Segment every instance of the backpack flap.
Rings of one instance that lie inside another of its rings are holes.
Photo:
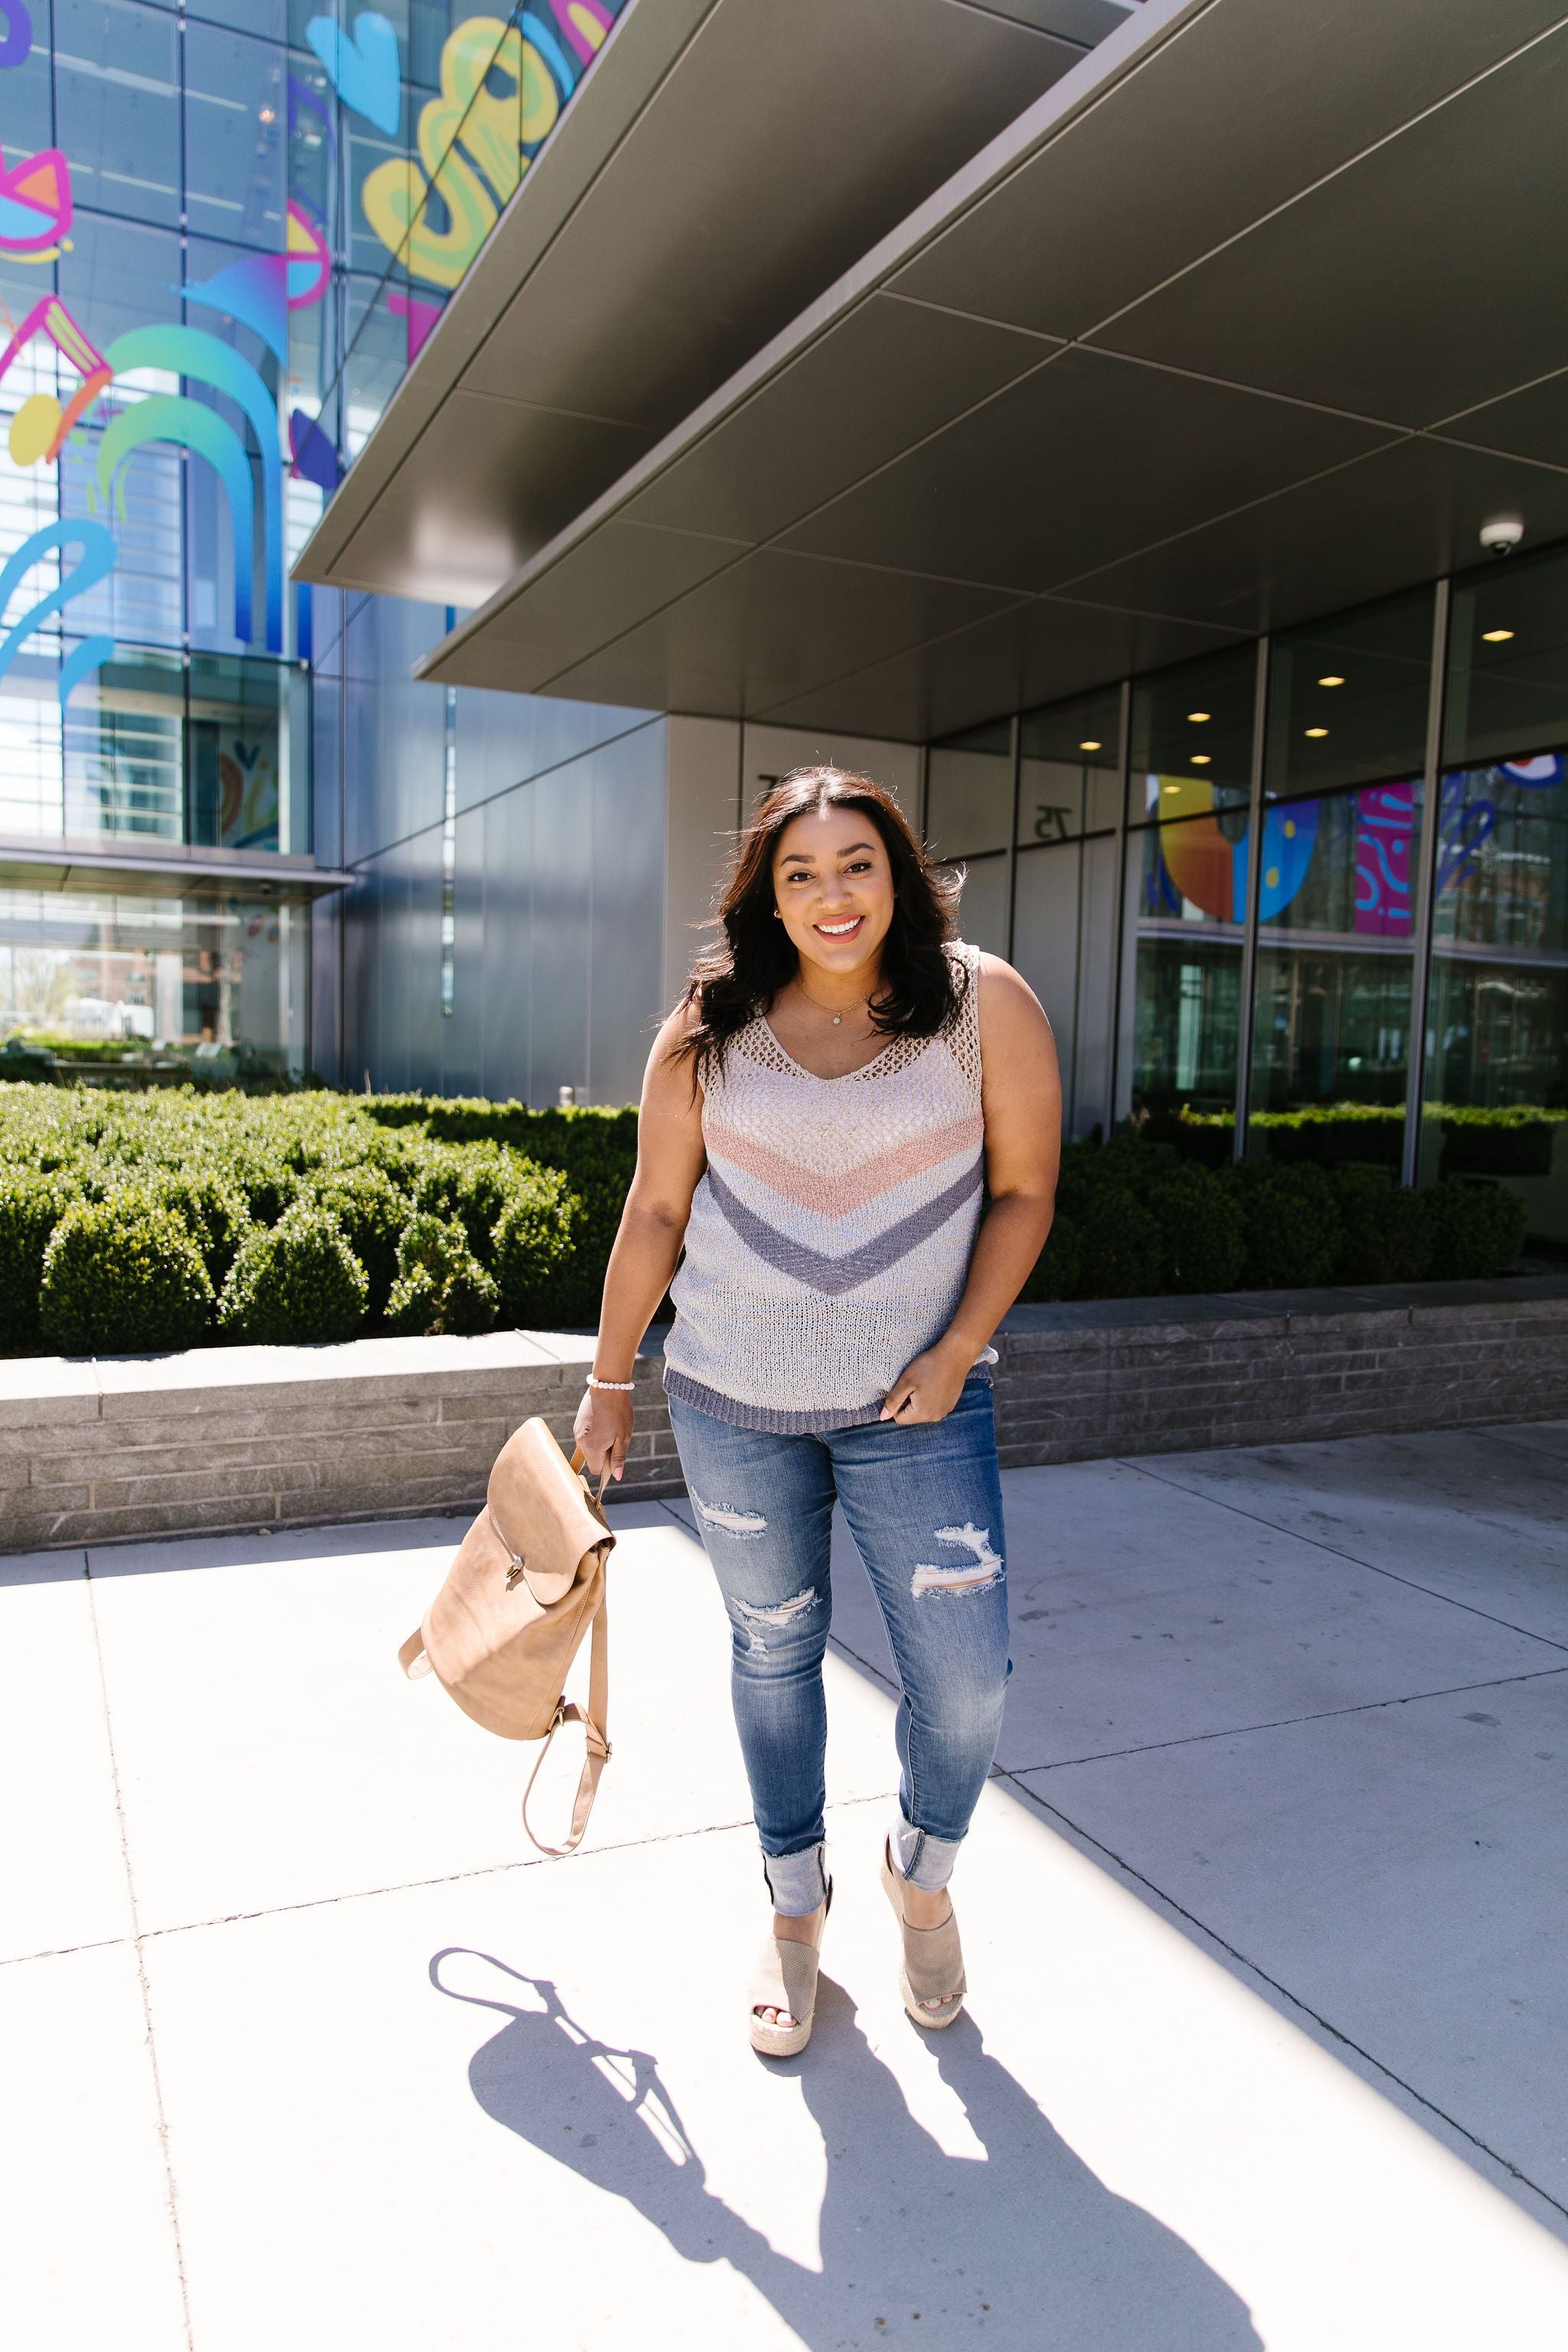
[[[544,1420],[535,1415],[514,1433],[496,1459],[488,1484],[487,1505],[492,1526],[510,1557],[512,1581],[520,1570],[536,1601],[546,1608],[564,1598],[575,1581],[585,1555],[595,1550],[603,1559],[616,1541],[576,1472],[569,1465]]]

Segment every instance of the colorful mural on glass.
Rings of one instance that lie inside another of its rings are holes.
[[[612,27],[618,9],[596,0],[559,0],[553,23],[534,8],[524,9],[519,24],[479,16],[455,28],[442,47],[438,95],[423,106],[416,130],[419,159],[390,158],[367,175],[361,195],[365,219],[388,251],[411,275],[449,290],[458,284]],[[333,72],[345,103],[357,103]]]
[[[1175,894],[1217,920],[1241,924],[1246,919],[1248,830],[1244,824],[1234,840],[1222,829],[1215,805],[1213,789],[1206,781],[1187,777],[1153,778],[1162,823],[1159,839],[1163,866]],[[1260,885],[1260,918],[1266,920],[1281,912],[1300,889],[1310,862],[1317,834],[1318,803],[1310,801],[1269,807],[1265,815],[1263,844],[1264,869]]]
[[[125,467],[140,448],[174,446],[210,468],[221,487],[232,536],[235,636],[276,656],[285,652],[284,474],[331,494],[343,472],[336,430],[314,406],[290,405],[285,429],[269,383],[217,331],[171,321],[131,328],[100,351],[57,292],[49,292],[14,323],[0,358],[0,383],[46,344],[75,383],[28,391],[10,418],[5,447],[21,469],[59,464],[77,428],[92,427],[88,493],[107,519],[51,523],[29,536],[0,573],[0,628],[23,577],[71,547],[80,551],[0,642],[0,673],[35,631],[109,575],[117,562],[113,520],[125,515]],[[419,160],[395,156],[368,172],[361,192],[363,215],[390,254],[431,293],[386,290],[411,362],[438,319],[445,295],[459,280],[612,28],[623,0],[531,0],[517,17],[472,16],[454,27],[441,48],[437,92],[420,108],[414,135]],[[245,253],[177,286],[184,302],[252,332],[288,378],[290,316],[323,303],[350,256],[334,252],[320,194],[291,182],[283,213],[282,251]],[[405,117],[398,31],[379,11],[363,10],[347,31],[324,16],[310,20],[305,37],[339,103],[393,138]],[[67,142],[0,164],[0,255],[15,265],[48,265],[71,249],[76,218]],[[306,123],[331,158],[342,145],[330,95],[287,73],[289,131]],[[0,70],[23,63],[34,46],[33,16],[20,0],[0,0]],[[60,698],[113,651],[110,639],[94,634],[63,658]],[[148,369],[178,379],[178,391],[125,381]],[[262,611],[253,610],[256,573],[262,582]]]

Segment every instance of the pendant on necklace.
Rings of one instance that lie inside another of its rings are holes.
[[[832,1022],[832,1025],[841,1025],[842,1014],[836,1014],[831,1016]]]

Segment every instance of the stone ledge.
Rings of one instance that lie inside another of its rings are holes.
[[[469,1339],[367,1339],[335,1348],[208,1349],[170,1357],[103,1360],[15,1359],[0,1361],[0,1535],[7,1552],[110,1543],[156,1535],[290,1527],[478,1509],[489,1462],[509,1432],[537,1412],[564,1439],[595,1344],[593,1333],[531,1331]],[[998,1446],[1008,1467],[1368,1433],[1568,1417],[1568,1273],[1463,1283],[1033,1306],[1014,1309],[998,1334]],[[618,1499],[651,1499],[682,1491],[659,1380],[664,1331],[654,1330],[637,1365],[637,1433]]]

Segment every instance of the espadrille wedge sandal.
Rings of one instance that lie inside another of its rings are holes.
[[[900,1925],[903,1957],[899,1977],[900,1993],[910,2019],[924,2029],[942,2030],[952,2024],[962,2012],[967,1988],[958,1927],[953,1914],[939,1926],[926,1929],[910,1927],[905,1916],[903,1878],[894,1868],[885,1844],[881,1870],[882,1883]]]
[[[819,1969],[819,1946],[770,1935],[761,1949],[748,1995],[748,2021],[752,2046],[759,2054],[781,2058],[795,2055],[805,2048],[812,2032]],[[766,2008],[787,2011],[795,2022],[788,2026],[769,2021],[757,2012]],[[829,1881],[825,1903],[824,1924],[832,1902],[833,1887]]]

